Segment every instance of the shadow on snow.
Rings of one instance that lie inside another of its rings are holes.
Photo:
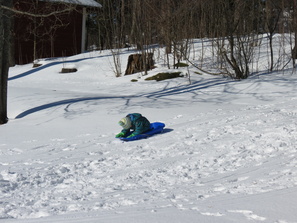
[[[117,98],[115,97],[87,97],[83,98],[79,98],[69,99],[59,101],[46,104],[32,108],[21,113],[14,118],[19,119],[29,115],[33,113],[35,113],[39,111],[54,107],[62,105],[69,105],[75,103],[87,101],[98,100],[104,99],[108,99]]]
[[[41,66],[34,68],[26,72],[16,75],[12,77],[8,78],[8,81],[10,81],[25,77],[26,76],[30,75],[37,72],[47,68],[53,66],[60,64],[75,63],[86,60],[88,60],[96,58],[105,57],[103,56],[97,56],[95,57],[83,58],[71,60],[65,61],[57,61],[51,62],[47,64],[45,64]]]
[[[218,85],[224,85],[231,82],[223,80],[217,80],[219,79],[211,81],[210,81],[202,83],[203,82],[198,81],[190,85],[176,87],[168,88],[169,89],[164,88],[164,89],[159,91],[147,94],[142,94],[134,96],[121,96],[117,97],[117,96],[110,96],[87,97],[75,98],[58,101],[38,106],[27,110],[21,113],[14,118],[19,119],[34,113],[47,109],[58,106],[64,105],[68,105],[67,107],[71,104],[88,101],[92,101],[106,99],[121,99],[119,98],[125,99],[128,101],[133,98],[140,98],[144,97],[145,98],[157,100],[163,97],[181,94],[192,92],[195,93],[195,92],[200,90]]]

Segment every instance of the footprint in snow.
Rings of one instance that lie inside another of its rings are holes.
[[[217,213],[203,212],[204,213],[201,212],[202,215],[208,216],[212,216],[219,217],[224,216],[224,214],[217,212]]]
[[[183,115],[178,115],[173,118],[174,119],[178,119],[183,117]]]
[[[12,148],[14,149],[10,149],[8,150],[8,154],[6,155],[11,155],[22,154],[23,152],[23,150],[16,148]]]
[[[255,214],[251,211],[247,210],[230,210],[227,212],[234,213],[238,213],[242,214],[249,220],[265,221],[267,219],[264,217],[262,217]]]

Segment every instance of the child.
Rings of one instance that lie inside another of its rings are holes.
[[[125,137],[129,138],[146,132],[150,130],[150,122],[145,117],[138,113],[131,113],[133,114],[129,114],[125,117],[119,121],[119,124],[123,129],[120,133],[116,135],[116,138]],[[134,130],[132,132],[132,134],[130,134],[130,130]]]

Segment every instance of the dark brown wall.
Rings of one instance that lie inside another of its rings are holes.
[[[33,62],[34,48],[34,36],[36,37],[37,49],[37,59],[42,58],[68,56],[70,56],[81,52],[81,43],[82,39],[81,35],[82,25],[82,16],[80,8],[76,8],[77,10],[70,13],[59,14],[58,19],[56,16],[52,16],[44,18],[36,18],[24,15],[15,15],[15,22],[14,32],[15,42],[14,48],[15,54],[15,64],[24,64]],[[70,6],[66,6],[61,4],[50,4],[43,2],[39,2],[37,7],[33,4],[37,1],[31,0],[19,0],[15,2],[15,8],[19,10],[37,14],[48,14],[53,11],[60,11]],[[34,21],[38,28],[34,31]],[[51,41],[51,36],[53,37]]]

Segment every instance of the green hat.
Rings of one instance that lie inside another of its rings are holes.
[[[119,122],[119,124],[123,129],[127,129],[131,128],[131,121],[129,117],[124,117],[126,118],[122,118]]]

